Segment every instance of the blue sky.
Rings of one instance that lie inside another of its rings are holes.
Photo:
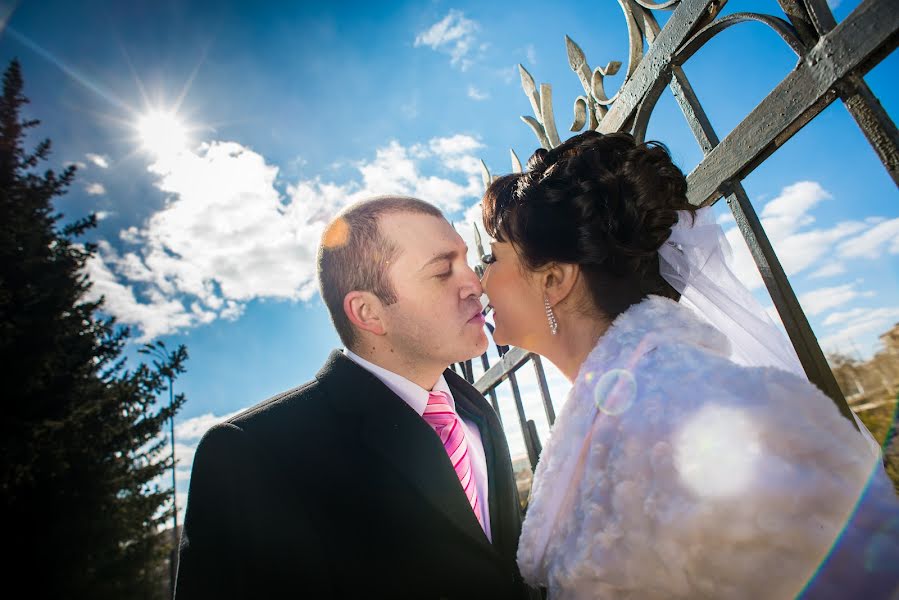
[[[519,116],[532,114],[515,66],[521,62],[539,82],[552,83],[557,124],[564,137],[581,84],[567,66],[564,34],[581,44],[591,66],[627,59],[627,31],[617,3],[473,2],[373,3],[125,2],[0,1],[0,59],[22,61],[31,115],[44,121],[36,135],[54,140],[53,166],[79,163],[78,180],[58,208],[71,217],[98,210],[103,219],[91,239],[100,242],[100,254],[90,267],[96,291],[106,296],[108,311],[135,328],[137,338],[187,344],[191,355],[187,372],[175,384],[189,399],[178,418],[179,496],[183,502],[193,449],[203,431],[216,420],[311,378],[338,341],[314,286],[313,255],[322,223],[348,201],[375,193],[396,192],[418,195],[441,206],[467,236],[482,187],[478,160],[483,159],[494,174],[510,171],[509,147],[525,160],[538,144]],[[877,335],[899,320],[899,193],[855,124],[838,101],[744,180],[823,347],[865,357],[877,350]],[[758,23],[732,28],[706,46],[684,66],[720,137],[724,137],[795,66],[796,58],[774,33]],[[648,137],[666,142],[680,167],[689,173],[702,157],[673,99],[666,92],[652,117]],[[888,113],[899,114],[899,57],[894,53],[866,76]],[[735,267],[766,306],[772,305],[722,203],[721,222],[735,246]],[[182,145],[173,143],[174,132],[149,147],[147,141],[165,129],[165,120],[138,131],[146,114],[173,112],[188,131]],[[780,15],[775,0],[734,0],[724,13],[750,10]],[[521,383],[540,431],[546,427],[529,371]],[[515,452],[524,452],[507,398],[502,411]],[[558,406],[568,389],[553,369],[550,380]],[[839,20],[859,2],[830,0]],[[607,89],[616,90],[622,75],[608,79]]]

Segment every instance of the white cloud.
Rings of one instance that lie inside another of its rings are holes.
[[[431,151],[442,158],[470,153],[484,147],[482,143],[472,136],[461,134],[457,134],[449,137],[435,138],[430,140],[428,145]]]
[[[806,181],[800,181],[783,189],[778,197],[766,203],[761,214],[768,235],[774,238],[781,238],[792,233],[801,226],[814,222],[814,218],[808,214],[809,210],[821,202],[833,198],[818,182]]]
[[[880,222],[870,229],[858,236],[843,242],[838,246],[838,251],[841,256],[849,258],[868,258],[875,259],[880,257],[885,252],[892,254],[899,254],[899,217],[890,220]]]
[[[526,52],[527,60],[531,66],[535,66],[537,63],[537,59],[536,50],[533,44],[529,44],[526,48]]]
[[[849,310],[835,312],[830,314],[824,319],[823,324],[826,326],[832,326],[842,324],[859,318],[865,315],[870,311],[866,308],[854,308]]]
[[[489,93],[480,90],[473,85],[469,85],[467,92],[468,97],[476,101],[482,101],[490,98]]]
[[[175,429],[176,439],[183,441],[193,441],[198,442],[209,428],[219,423],[226,421],[244,410],[244,408],[222,415],[216,415],[208,413],[188,419],[177,424]]]
[[[90,297],[106,296],[106,309],[123,323],[137,326],[142,332],[141,341],[222,318],[233,319],[240,315],[247,301],[258,298],[306,300],[316,293],[315,258],[321,231],[328,220],[344,206],[367,197],[389,193],[415,196],[430,201],[449,213],[461,209],[468,200],[481,196],[479,164],[471,152],[482,146],[474,137],[458,135],[436,139],[408,148],[394,141],[377,150],[373,159],[355,163],[357,179],[341,183],[329,182],[317,177],[288,185],[286,196],[274,187],[279,168],[267,164],[264,157],[234,142],[214,142],[201,145],[199,149],[161,158],[148,168],[157,178],[156,186],[167,195],[167,203],[140,227],[131,227],[120,233],[123,248],[118,250],[108,243],[101,242],[97,256],[88,263],[87,270],[95,284]],[[429,170],[446,172],[449,176],[425,173]]]
[[[840,262],[831,262],[826,264],[809,275],[809,279],[824,278],[842,274],[846,272],[846,267]]]
[[[842,305],[856,298],[873,295],[873,292],[860,292],[855,289],[855,283],[837,286],[822,288],[799,295],[799,300],[805,312],[811,315],[817,315],[825,311]]]
[[[419,100],[418,94],[416,92],[407,103],[401,104],[400,109],[404,116],[409,119],[416,119],[420,113]]]
[[[121,282],[111,270],[107,262],[115,264],[116,256],[107,242],[100,241],[99,253],[86,262],[85,270],[93,284],[87,298],[95,299],[101,296],[105,298],[104,311],[116,316],[120,323],[135,325],[139,325],[143,334],[137,341],[143,342],[176,329],[191,326],[194,322],[180,301],[166,298],[157,291],[151,291],[142,301],[138,300],[132,286]]]
[[[98,167],[105,169],[109,167],[109,160],[108,156],[91,153],[85,155],[86,159],[93,164]]]
[[[448,54],[451,58],[451,64],[458,67],[463,71],[467,70],[473,62],[469,56],[475,45],[475,34],[478,29],[478,24],[474,21],[466,18],[461,11],[451,9],[445,17],[426,30],[417,34],[414,43],[414,47],[427,46],[434,50]]]
[[[843,312],[830,314],[824,322],[830,321],[830,325],[843,325],[842,329],[824,337],[820,341],[821,346],[826,352],[841,351],[846,352],[847,348],[857,349],[856,343],[870,335],[883,332],[899,320],[899,307],[882,307],[873,309],[858,308]],[[872,354],[875,346],[869,347],[862,343],[861,351],[868,355]]]
[[[102,195],[106,194],[106,190],[104,186],[99,183],[94,182],[86,184],[86,190],[87,194],[92,195]]]
[[[494,70],[495,75],[502,79],[504,83],[509,84],[520,80],[520,72],[517,64]]]
[[[816,265],[821,258],[831,255],[836,244],[869,228],[872,222],[849,221],[841,222],[825,228],[812,228],[816,221],[810,211],[819,204],[833,197],[816,182],[801,181],[784,188],[777,197],[765,204],[760,215],[761,222],[788,276],[796,275]],[[725,233],[733,251],[733,269],[750,289],[763,287],[763,282],[747,246],[739,230],[735,226]],[[819,277],[834,273],[835,266],[830,271],[819,268],[814,274]]]

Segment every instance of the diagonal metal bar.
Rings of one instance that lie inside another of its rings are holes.
[[[703,206],[720,197],[723,182],[741,180],[837,97],[835,85],[849,74],[860,76],[893,50],[899,42],[899,12],[895,8],[895,0],[865,0],[844,20],[819,40],[794,69],[724,140],[713,149],[688,177],[690,202]]]
[[[897,186],[899,186],[899,132],[896,125],[886,112],[863,78],[855,74],[851,74],[838,84],[837,88],[846,108],[866,137],[874,150]]]
[[[548,385],[540,356],[535,353],[532,357],[532,362],[534,366],[535,372],[538,382],[538,388],[540,392],[545,412],[549,425],[552,426],[556,420],[555,411],[552,403]]]
[[[755,261],[764,282],[809,380],[830,397],[842,414],[856,426],[849,407],[838,385],[782,266],[741,183],[733,184],[727,202]],[[719,144],[719,139],[684,72],[680,67],[673,67],[671,89],[705,155],[709,153]]]
[[[625,85],[614,104],[600,122],[598,130],[604,134],[622,130],[623,126],[630,120],[648,92],[656,85],[657,81],[669,67],[676,51],[694,31],[715,17],[724,5],[726,0],[684,0],[678,6],[643,58],[630,79]]]
[[[837,84],[837,89],[846,109],[854,119],[891,176],[895,184],[899,187],[899,133],[895,124],[883,108],[862,77],[856,74],[850,74]],[[787,15],[805,45],[811,48],[818,42],[820,35],[826,34],[836,27],[836,22],[825,0],[778,0],[781,7]]]
[[[509,383],[512,393],[520,428],[522,433],[531,468],[535,469],[539,457],[541,444],[536,432],[529,423],[524,408],[522,399],[515,372],[534,356],[529,352],[518,347],[514,347],[502,354],[501,360],[489,368],[473,385],[482,394],[492,393],[498,385],[505,381]],[[499,413],[498,405],[494,407]]]
[[[491,368],[474,383],[474,387],[482,394],[494,388],[507,378],[508,374],[520,368],[530,357],[530,353],[520,348],[514,347],[503,355],[501,360],[490,367]]]

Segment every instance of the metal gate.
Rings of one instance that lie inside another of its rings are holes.
[[[899,186],[899,132],[862,77],[899,46],[899,8],[895,0],[865,0],[838,25],[825,0],[777,0],[785,15],[737,13],[718,18],[727,0],[618,0],[626,20],[630,49],[625,79],[618,92],[608,98],[602,80],[620,71],[619,61],[591,69],[581,48],[566,36],[569,63],[585,90],[574,102],[575,119],[570,131],[579,131],[587,127],[602,132],[627,131],[643,141],[650,116],[666,86],[672,93],[705,157],[688,177],[690,203],[705,207],[724,197],[747,244],[809,380],[826,393],[846,417],[852,419],[849,408],[777,256],[742,185],[742,180],[782,145],[838,98],[859,126],[895,183]],[[759,22],[771,28],[797,56],[796,66],[724,139],[720,141],[681,67],[709,40],[730,27],[749,21]],[[540,357],[518,348],[497,347],[501,360],[491,366],[486,353],[480,359],[485,373],[475,381],[471,360],[454,367],[490,399],[499,413],[496,390],[504,382],[510,386],[530,465],[535,468],[542,446],[533,420],[526,415],[516,372],[527,364],[533,365],[548,424],[556,420],[553,405]],[[535,115],[522,117],[545,149],[561,144],[554,119],[550,84],[537,85],[525,68],[519,65],[523,88]],[[674,11],[662,29],[653,13],[662,10]],[[521,170],[520,161],[512,152],[514,168]],[[485,254],[478,239],[478,255]]]

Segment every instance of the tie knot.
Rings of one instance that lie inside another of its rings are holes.
[[[434,391],[429,393],[428,403],[423,414],[423,418],[434,427],[444,426],[453,422],[456,418],[455,413],[449,403],[449,400],[445,392],[439,391]]]

